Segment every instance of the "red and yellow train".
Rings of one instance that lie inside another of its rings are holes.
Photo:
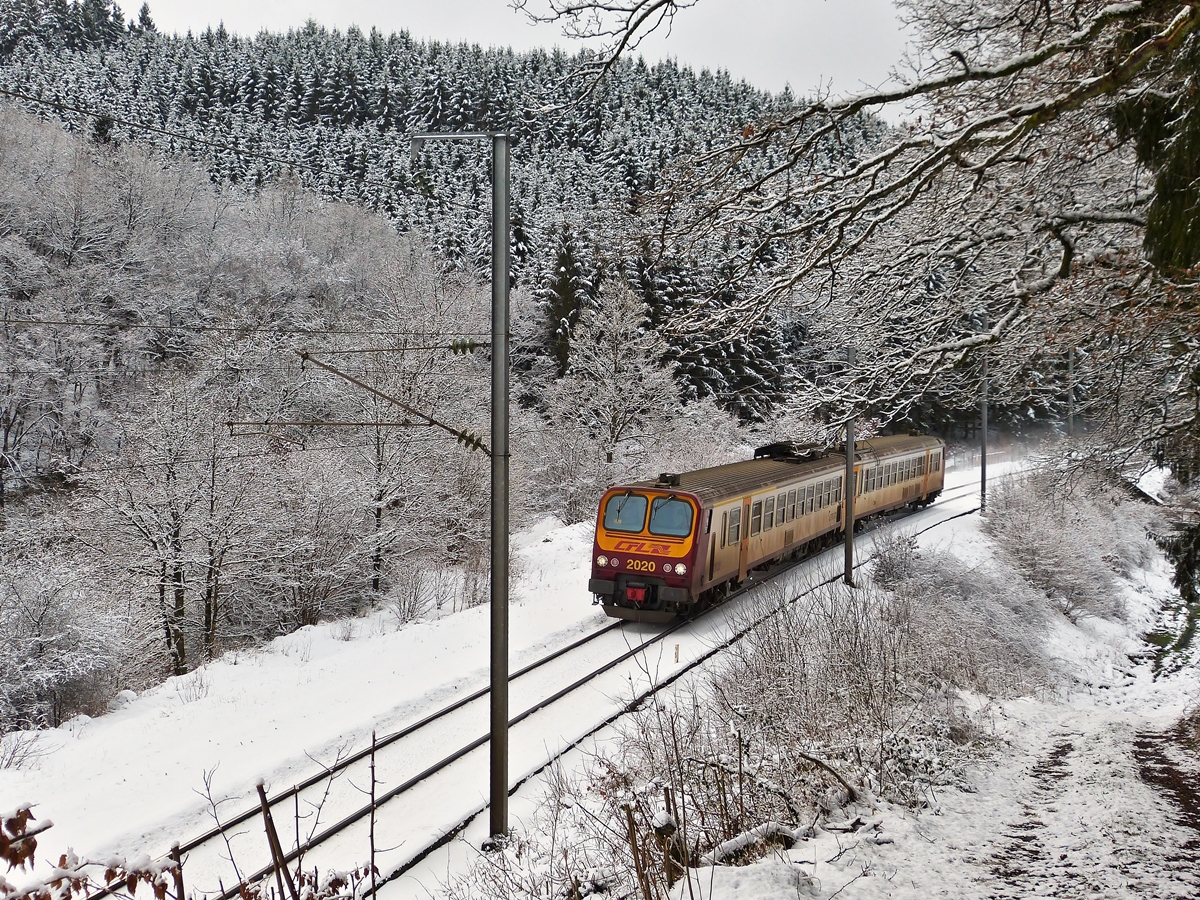
[[[611,487],[603,496],[598,513],[589,587],[609,616],[643,622],[665,622],[719,600],[756,570],[767,568],[835,539],[845,528],[843,493],[846,453],[784,442],[757,449],[755,459]],[[930,504],[943,489],[945,445],[939,438],[895,435],[855,443],[854,522],[887,511]]]

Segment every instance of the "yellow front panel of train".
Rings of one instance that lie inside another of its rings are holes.
[[[699,504],[692,498],[664,491],[619,489],[606,494],[601,503],[597,522],[596,545],[599,550],[609,553],[620,553],[669,558],[681,558],[690,554],[699,510]]]

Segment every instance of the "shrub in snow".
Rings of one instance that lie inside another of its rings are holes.
[[[1123,614],[1113,577],[1147,564],[1154,550],[1145,533],[1148,514],[1135,504],[1124,502],[1123,494],[1102,476],[1088,472],[1067,474],[1048,465],[1037,471],[1002,479],[993,493],[985,526],[1008,562],[1048,598],[1054,607],[1073,622],[1087,615],[1114,617]]]
[[[0,544],[0,734],[21,729],[55,726],[81,712],[99,714],[120,688],[121,658],[126,652],[123,617],[91,578],[90,572],[62,556],[35,535],[19,533],[15,525]],[[7,752],[16,758],[15,743],[9,742]]]

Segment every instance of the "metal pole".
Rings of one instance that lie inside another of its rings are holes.
[[[1072,346],[1068,351],[1068,380],[1067,417],[1067,435],[1068,439],[1072,438],[1074,434],[1074,350]]]
[[[981,469],[980,510],[981,514],[986,512],[987,494],[987,466],[988,444],[987,440],[988,426],[988,386],[987,351],[986,346],[983,351],[982,364],[982,383],[980,407],[981,413]]]
[[[510,244],[508,135],[496,134],[492,136],[492,232],[492,309],[491,526],[491,628],[490,833],[493,837],[507,834],[508,801],[509,629],[509,445],[509,250]]]
[[[854,567],[854,521],[856,482],[854,469],[855,457],[855,416],[851,413],[846,422],[846,463],[843,487],[845,549],[845,565],[844,580],[846,585],[854,587],[853,575]],[[853,366],[855,361],[855,351],[852,347],[847,350],[848,368]]]

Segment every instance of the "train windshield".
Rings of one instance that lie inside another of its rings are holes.
[[[693,520],[693,509],[690,503],[672,497],[654,499],[651,508],[649,530],[652,535],[683,537],[690,534]]]
[[[605,530],[636,533],[641,532],[646,521],[647,499],[644,495],[626,493],[610,497],[605,506],[603,523]]]

